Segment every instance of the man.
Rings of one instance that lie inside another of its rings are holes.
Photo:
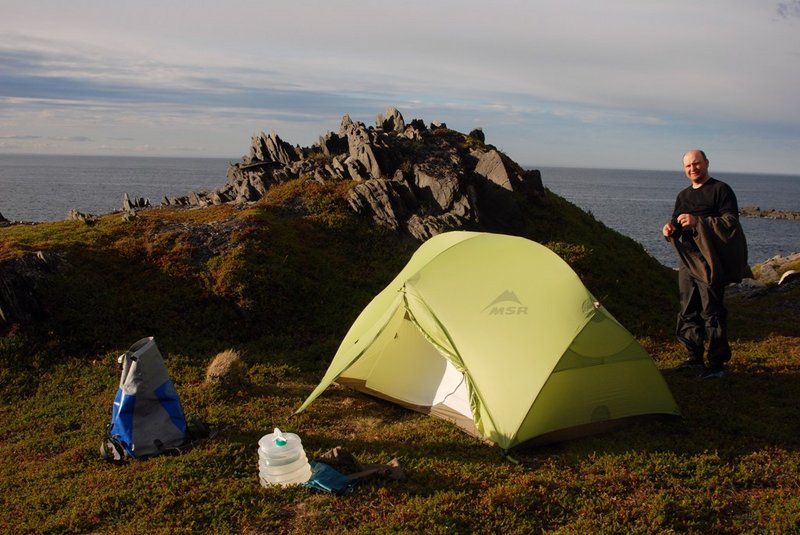
[[[738,219],[738,205],[736,197],[730,186],[708,175],[709,161],[702,150],[693,149],[686,152],[683,158],[684,172],[692,184],[678,194],[671,221],[663,226],[662,233],[675,249],[679,258],[679,283],[680,309],[677,320],[676,336],[687,351],[688,357],[677,369],[686,370],[704,368],[704,342],[708,341],[707,359],[708,365],[700,376],[707,379],[724,377],[724,364],[732,358],[727,336],[727,312],[723,304],[725,285],[753,276],[747,264],[747,249],[746,240]]]

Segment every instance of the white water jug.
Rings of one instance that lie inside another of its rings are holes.
[[[259,471],[260,481],[263,486],[278,484],[283,485],[301,484],[309,480],[312,472],[300,438],[295,433],[283,433],[276,427],[273,433],[265,435],[259,441]]]

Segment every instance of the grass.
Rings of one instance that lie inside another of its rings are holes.
[[[365,226],[336,207],[337,191],[299,183],[286,185],[260,206],[240,211],[226,206],[195,210],[150,210],[128,224],[111,214],[91,226],[65,222],[0,228],[0,262],[43,249],[59,254],[66,267],[39,291],[47,296],[48,320],[11,328],[0,338],[0,531],[6,533],[579,533],[791,533],[800,530],[800,440],[797,436],[800,361],[799,290],[729,300],[734,359],[726,379],[707,383],[668,370],[684,357],[670,334],[677,304],[674,275],[648,258],[637,244],[609,230],[553,194],[543,206],[529,209],[530,234],[569,260],[591,290],[635,334],[661,368],[684,418],[652,421],[584,439],[513,451],[514,462],[447,423],[333,385],[301,415],[291,416],[320,379],[346,330],[365,304],[396,274],[417,247],[414,243]],[[219,435],[180,456],[165,456],[118,466],[103,462],[98,451],[119,379],[116,357],[139,338],[154,335],[186,410],[219,427]],[[299,434],[310,458],[342,445],[364,463],[385,463],[396,457],[407,475],[406,481],[366,480],[347,496],[324,495],[305,488],[262,488],[257,481],[257,441],[276,426]],[[247,379],[234,391],[205,386],[203,373],[214,355],[232,347],[247,364]],[[309,195],[298,204],[299,190]]]

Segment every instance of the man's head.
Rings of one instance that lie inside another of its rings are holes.
[[[691,149],[684,154],[683,161],[684,170],[686,175],[692,182],[694,187],[700,187],[709,177],[708,172],[709,162],[704,152],[698,149]]]

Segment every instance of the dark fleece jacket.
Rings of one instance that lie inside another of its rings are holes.
[[[744,278],[754,277],[747,262],[747,246],[746,239],[737,215],[733,213],[726,213],[717,217],[698,217],[698,223],[693,232],[693,239],[703,259],[692,253],[689,247],[674,236],[669,240],[675,249],[682,263],[687,267],[694,278],[710,285],[723,285],[740,282]]]

